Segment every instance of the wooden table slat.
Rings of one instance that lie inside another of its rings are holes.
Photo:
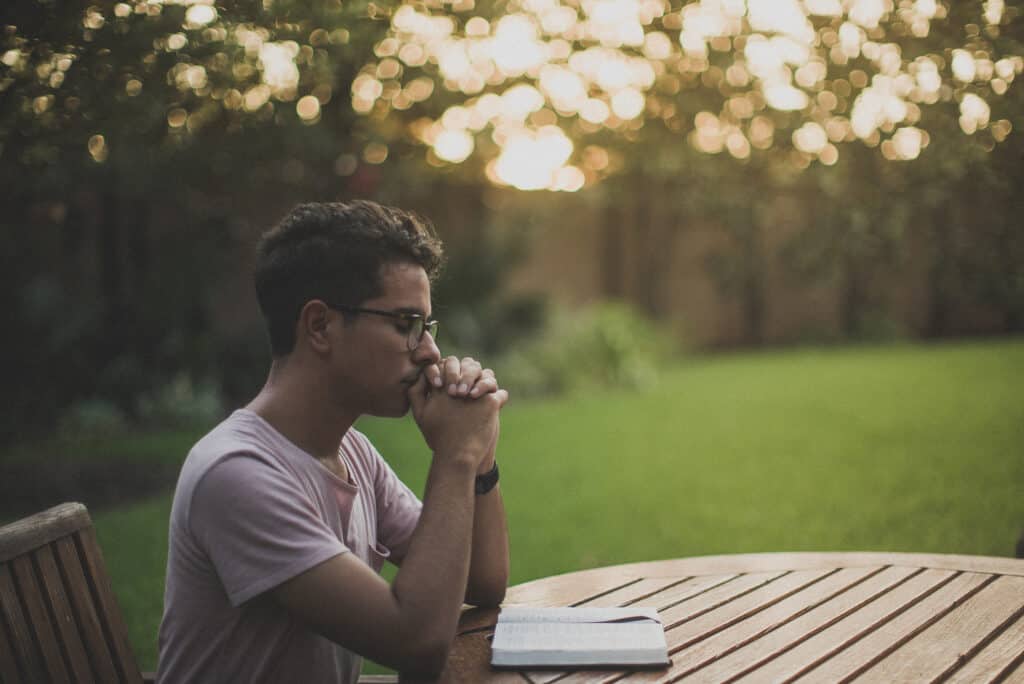
[[[709,637],[673,654],[673,666],[658,677],[658,681],[674,681],[692,673],[703,678],[702,668],[718,660],[729,653],[755,641],[844,592],[883,570],[882,568],[850,568],[837,571],[755,614]]]
[[[950,674],[982,648],[989,638],[1017,618],[1024,605],[1024,577],[999,577],[868,670],[860,678],[866,682],[921,681],[939,680]]]
[[[742,595],[727,603],[691,619],[667,621],[666,635],[670,655],[696,642],[706,638],[760,611],[821,580],[832,573],[825,570],[794,571]]]
[[[770,681],[774,682],[790,680],[821,658],[826,657],[858,639],[879,624],[893,617],[905,608],[953,579],[957,573],[947,570],[926,570],[899,585],[891,591],[866,604],[858,610],[795,645],[791,645],[784,653],[766,663],[755,671],[743,673],[737,681],[746,682]]]
[[[700,577],[675,585],[664,591],[649,597],[648,604],[657,606],[666,628],[698,617],[762,587],[783,576],[784,572],[754,573],[739,576],[735,575]],[[567,674],[563,671],[529,672],[530,681],[540,684],[547,684],[551,682],[598,681],[620,677],[621,671],[585,671],[575,674]]]
[[[773,610],[782,605],[781,620],[807,608],[816,597],[823,600],[881,568],[857,569],[833,571],[821,570],[793,572],[763,584],[707,612],[667,630],[666,636],[673,664],[668,670],[635,672],[609,671],[598,672],[582,671],[564,679],[552,678],[545,680],[573,684],[598,681],[654,682],[669,681],[684,674],[705,661],[713,660],[715,652],[736,646],[735,641],[729,643],[731,631],[746,624],[753,625],[756,631],[762,631],[766,626],[757,622],[768,611],[770,623]]]
[[[735,592],[749,590],[749,585],[745,583],[740,588],[740,582],[733,583],[739,576],[735,574],[728,574],[724,575],[712,575],[695,577],[669,587],[655,595],[650,596],[647,604],[656,606],[661,612],[671,607],[693,599],[704,594],[714,591],[719,597],[731,595]],[[777,577],[780,573],[772,573],[764,577]]]
[[[717,583],[707,590],[685,598],[681,601],[673,601],[667,604],[659,603],[659,610],[663,623],[667,629],[711,611],[761,587],[783,576],[785,573],[774,572],[770,573],[755,573],[739,576],[727,582]]]
[[[623,566],[611,570],[607,573],[590,574],[585,572],[557,576],[510,587],[506,595],[506,605],[543,606],[568,606],[577,604],[618,587],[622,587],[646,575],[628,569]],[[666,573],[660,576],[675,577],[687,576],[694,573]]]
[[[805,683],[848,681],[859,675],[960,604],[993,580],[996,576],[979,573],[962,573],[933,593],[926,596],[892,618],[878,625],[868,634],[809,672],[807,676],[797,680]]]
[[[726,682],[761,666],[791,649],[887,592],[922,570],[890,567],[862,582],[852,585],[840,594],[821,604],[752,642],[707,665],[695,675],[706,681]]]
[[[558,671],[498,672],[489,668],[490,644],[481,628],[495,624],[497,609],[463,611],[459,636],[440,681],[513,684],[517,682],[572,684],[623,681],[791,682],[798,681],[1002,682],[1024,684],[1024,561],[1006,558],[928,554],[872,553],[771,553],[651,561],[575,572],[509,587],[506,605],[561,606],[649,605],[660,609],[673,662],[671,668],[654,671]]]
[[[973,684],[983,682],[995,682],[1006,676],[1009,682],[1012,678],[1007,675],[1013,673],[1019,676],[1019,681],[1024,682],[1024,616],[1020,616],[960,669],[956,670],[948,680],[948,684]]]
[[[639,602],[647,604],[652,596],[685,583],[689,578],[684,576],[677,578],[642,578],[637,581],[615,590],[583,601],[579,604],[588,607],[614,607],[635,604]]]
[[[1024,656],[1023,652],[1015,662],[1010,664],[1003,672],[1003,676],[999,679],[995,680],[1002,684],[1024,684]]]

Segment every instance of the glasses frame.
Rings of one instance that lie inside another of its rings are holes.
[[[328,307],[346,313],[376,315],[409,322],[411,327],[406,339],[408,351],[415,351],[421,343],[425,333],[429,332],[436,342],[439,328],[439,321],[435,319],[427,320],[425,316],[419,313],[390,311],[346,305],[339,305],[327,303]],[[420,333],[414,334],[418,325]]]

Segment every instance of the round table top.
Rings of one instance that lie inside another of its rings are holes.
[[[661,616],[672,662],[669,668],[655,671],[497,671],[490,668],[490,626],[496,622],[498,610],[466,609],[442,681],[460,682],[765,681],[833,681],[928,682],[1024,681],[1024,560],[977,556],[893,553],[765,553],[685,558],[645,562],[591,569],[534,580],[509,588],[504,605],[549,606],[654,606]]]

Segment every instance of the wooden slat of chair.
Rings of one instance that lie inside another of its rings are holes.
[[[127,682],[141,684],[143,680],[129,646],[124,620],[113,595],[92,524],[85,507],[80,504],[65,504],[0,528],[0,600],[4,639],[10,642],[6,658],[0,658],[0,670],[4,682],[66,681]]]
[[[127,628],[111,587],[94,529],[91,525],[79,531],[75,538],[76,543],[97,608],[107,641],[114,652],[115,662],[122,680],[134,684],[142,684],[142,678],[128,639]]]
[[[56,541],[40,549],[35,554],[36,565],[43,580],[42,583],[46,590],[46,599],[55,623],[55,629],[69,670],[73,680],[80,681],[87,681],[93,677],[92,671],[77,624],[72,606],[65,590],[65,582],[58,567],[54,554]]]
[[[0,618],[0,681],[5,682],[13,682],[20,679],[18,668],[13,649],[13,644],[14,640],[7,628],[4,620]]]
[[[53,628],[53,621],[47,610],[43,600],[45,589],[36,579],[31,556],[25,555],[12,560],[11,565],[19,597],[23,603],[34,638],[42,653],[42,658],[49,681],[64,682],[70,681]]]
[[[11,681],[40,681],[45,679],[45,670],[39,650],[21,605],[11,569],[7,564],[0,564],[0,609],[2,609],[6,632],[11,640],[10,644],[5,646],[5,650],[12,654],[20,675]]]
[[[117,676],[112,655],[104,636],[91,594],[86,591],[70,589],[69,593],[83,645],[97,679],[101,681],[116,681]],[[68,588],[84,587],[88,585],[73,539],[69,536],[54,542],[65,582]]]

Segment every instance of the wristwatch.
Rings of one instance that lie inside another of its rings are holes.
[[[475,481],[475,495],[481,495],[488,493],[495,487],[499,480],[499,470],[496,460],[493,468],[485,474],[476,476]]]

